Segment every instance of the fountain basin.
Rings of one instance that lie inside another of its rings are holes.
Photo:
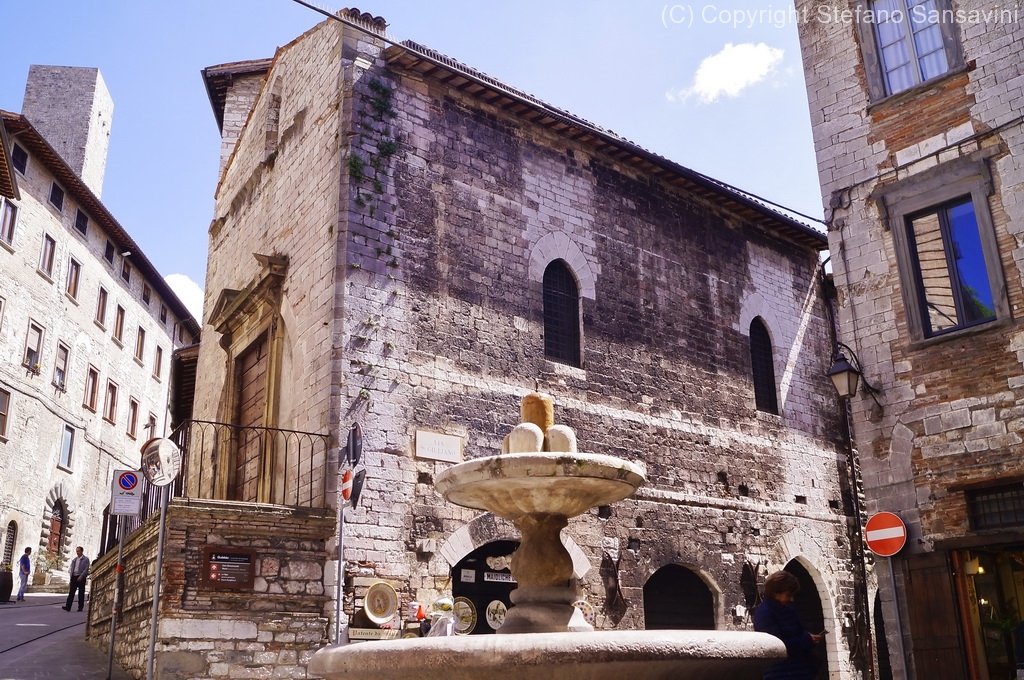
[[[786,657],[785,645],[778,638],[762,633],[723,631],[665,630],[630,630],[575,633],[430,637],[360,643],[323,648],[314,655],[308,667],[310,674],[333,680],[352,678],[363,680],[418,680],[434,677],[450,680],[480,680],[484,678],[507,680],[533,680],[556,677],[560,680],[654,680],[749,679],[760,678],[761,671]]]
[[[457,505],[488,511],[503,518],[513,520],[528,514],[548,514],[575,517],[596,506],[607,505],[631,496],[644,481],[644,472],[639,466],[619,458],[599,454],[538,452],[508,454],[466,461],[441,472],[435,480],[435,487],[445,499]]]

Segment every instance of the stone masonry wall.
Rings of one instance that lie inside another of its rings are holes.
[[[834,635],[828,639],[830,665],[842,677],[853,677],[854,632],[842,625],[853,604],[847,528],[849,486],[836,399],[825,376],[831,352],[817,253],[743,220],[725,204],[689,194],[439,83],[388,65],[378,42],[328,21],[280,50],[219,186],[207,281],[207,310],[223,290],[242,290],[258,273],[258,265],[238,253],[260,252],[288,258],[281,318],[289,338],[282,367],[281,423],[342,438],[352,420],[362,423],[366,482],[358,509],[346,512],[345,557],[353,565],[346,607],[351,615],[372,579],[392,582],[403,601],[429,602],[450,590],[452,564],[480,543],[517,536],[508,525],[447,504],[433,489],[434,476],[450,464],[415,457],[416,431],[442,432],[462,439],[464,458],[493,454],[519,418],[519,398],[538,387],[556,399],[556,421],[576,428],[582,450],[623,456],[647,466],[649,485],[602,520],[595,511],[573,520],[564,533],[584,556],[575,576],[582,595],[595,604],[600,628],[643,628],[643,585],[658,568],[677,563],[694,570],[714,594],[716,627],[749,630],[750,618],[732,614],[744,600],[740,579],[744,564],[757,565],[761,575],[796,558],[813,576]],[[583,367],[576,368],[544,359],[541,284],[544,267],[556,257],[570,262],[582,291]],[[755,316],[764,319],[772,337],[781,416],[756,411],[750,374],[748,328]],[[225,392],[226,355],[213,328],[204,328],[196,412],[216,414]],[[281,137],[274,159],[267,161],[263,123],[272,106],[279,106]],[[618,610],[599,573],[606,556],[613,565],[627,603]]]
[[[306,678],[305,667],[309,657],[326,642],[327,626],[324,585],[325,544],[334,527],[333,514],[269,506],[175,499],[168,507],[154,668],[156,679],[169,680],[268,677]],[[159,516],[154,516],[126,541],[124,553],[124,599],[117,624],[115,654],[120,663],[137,677],[146,677]],[[212,589],[201,584],[203,547],[250,548],[257,552],[253,590]],[[115,548],[94,565],[87,638],[98,647],[107,648],[113,604],[113,580],[117,552]]]
[[[947,549],[972,534],[967,514],[965,487],[1018,482],[1023,474],[1024,339],[1016,320],[1024,300],[1022,289],[1024,205],[1021,201],[1024,89],[1018,49],[1024,39],[1024,22],[1013,4],[958,0],[952,5],[963,17],[1009,9],[1011,14],[986,21],[957,21],[954,35],[964,55],[964,65],[932,83],[872,103],[869,98],[858,33],[852,21],[800,23],[800,34],[834,275],[839,294],[838,311],[841,340],[855,348],[867,380],[880,389],[881,411],[866,393],[853,400],[856,445],[860,453],[868,514],[884,510],[899,514],[908,525],[908,541],[903,555]],[[1009,314],[999,322],[923,341],[913,336],[897,259],[899,248],[877,195],[895,182],[924,181],[968,160],[982,163],[992,177],[987,204],[975,207],[990,212]],[[902,573],[890,579],[888,560],[879,564],[878,585],[896,678],[906,677],[895,650],[906,648],[913,676],[913,630],[904,625],[905,641],[898,641],[893,634],[906,611],[896,612],[890,582],[902,592],[905,586]],[[855,3],[799,0],[796,11],[814,14],[820,4],[841,10]],[[978,542],[996,538],[975,535]]]
[[[988,199],[1012,316],[1024,302],[1021,284],[1024,251],[1018,245],[1024,214],[1018,197],[1024,177],[1020,164],[1024,136],[1019,125],[1024,81],[1016,58],[1001,58],[997,45],[1018,44],[1024,37],[1024,22],[997,22],[958,25],[967,69],[941,80],[932,87],[909,91],[872,106],[868,99],[862,66],[849,78],[851,66],[860,64],[860,50],[852,23],[807,22],[801,32],[824,201],[835,195],[837,208],[831,212],[830,239],[844,341],[856,348],[867,378],[883,388],[884,415],[871,414],[871,399],[863,397],[853,403],[869,509],[899,512],[911,525],[912,549],[929,549],[934,541],[961,535],[968,529],[963,494],[949,487],[1021,473],[1020,456],[1024,442],[1018,433],[1024,408],[1024,338],[1014,323],[989,324],[973,334],[962,334],[935,342],[914,342],[909,335],[892,234],[871,195],[880,185],[932,171],[958,159],[987,155],[995,193]],[[957,2],[958,11],[989,10],[982,2]]]

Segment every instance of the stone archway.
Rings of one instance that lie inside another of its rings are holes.
[[[801,529],[794,529],[785,534],[773,547],[769,555],[768,573],[791,566],[801,582],[802,590],[808,589],[807,595],[819,601],[824,626],[829,632],[824,643],[825,659],[821,673],[816,678],[827,678],[832,671],[841,670],[840,655],[840,646],[845,644],[841,622],[836,615],[835,593],[839,576],[836,572],[836,560],[829,558],[827,552],[817,540]],[[813,595],[809,592],[812,587],[814,591]],[[824,565],[821,570],[817,565]]]
[[[493,541],[502,540],[519,541],[519,533],[511,522],[488,513],[475,518],[451,534],[438,550],[445,559],[451,568],[473,551]],[[562,543],[569,553],[573,563],[573,579],[582,579],[592,568],[589,558],[572,538],[562,533]]]
[[[64,566],[66,554],[73,542],[75,519],[75,507],[67,498],[64,482],[60,482],[52,487],[47,496],[41,521],[41,536],[51,537],[54,528],[53,508],[59,508],[62,513],[55,541],[51,538],[47,545],[43,545],[43,549],[52,549],[58,559],[58,566]]]

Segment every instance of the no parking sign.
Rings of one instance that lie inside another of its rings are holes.
[[[139,472],[131,470],[115,470],[112,486],[112,492],[109,515],[140,515],[142,507],[142,493],[141,476]]]

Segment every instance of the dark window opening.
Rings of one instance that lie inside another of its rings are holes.
[[[967,492],[967,500],[968,512],[971,528],[975,530],[980,530],[1019,526],[1024,525],[1024,484],[1013,484],[1015,485]]]
[[[62,211],[64,200],[64,190],[54,182],[51,186],[49,197],[49,201],[58,211]]]
[[[23,148],[14,143],[11,156],[12,163],[14,167],[20,174],[25,175],[27,170],[28,158],[28,154]]]
[[[88,230],[88,216],[79,208],[76,213],[75,226],[76,230],[80,232],[81,234],[86,235]]]
[[[755,402],[757,410],[778,415],[778,410],[772,346],[770,337],[767,329],[761,318],[755,318],[750,324],[750,353],[755,396]]]
[[[564,261],[556,260],[548,265],[543,276],[543,300],[545,356],[550,359],[577,367],[581,366],[580,353],[580,335],[579,290],[575,277]]]

